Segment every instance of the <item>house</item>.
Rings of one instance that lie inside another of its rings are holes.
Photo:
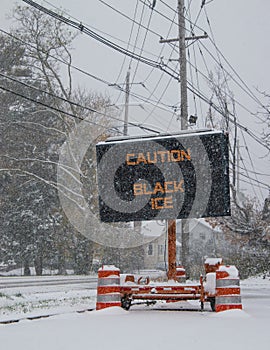
[[[204,219],[189,219],[189,246],[190,254],[200,254],[204,259],[204,256],[216,256],[218,249],[218,247],[222,244],[223,240],[223,236],[222,231],[218,228],[214,228]],[[181,222],[177,220],[177,232],[181,241]]]
[[[167,270],[167,260],[168,262],[167,253],[167,233],[164,231],[162,234],[149,243],[144,246],[144,265],[146,269],[156,269]],[[180,259],[181,244],[177,241],[176,244],[176,251],[177,261],[181,260]]]
[[[189,251],[190,259],[199,262],[203,262],[206,256],[211,256],[215,257],[219,251],[218,246],[219,248],[223,241],[223,236],[222,231],[216,228],[214,229],[203,219],[189,219]],[[156,234],[151,242],[144,246],[144,265],[146,269],[166,269],[168,260],[167,255],[167,231],[165,221],[161,229],[160,229],[157,236],[157,228],[154,230]],[[181,221],[177,219],[176,228],[177,235],[176,252],[176,256],[177,264],[181,265]],[[148,232],[145,231],[145,225],[142,228],[144,234],[149,238],[150,231],[148,226]]]

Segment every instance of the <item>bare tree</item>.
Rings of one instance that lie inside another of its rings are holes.
[[[263,105],[262,106],[261,110],[257,113],[258,116],[262,122],[264,126],[262,133],[262,136],[264,141],[268,148],[269,150],[270,148],[270,94],[264,91],[258,91],[266,101],[267,102]]]
[[[236,189],[236,184],[237,172],[236,167],[237,145],[238,131],[236,121],[236,113],[235,102],[233,92],[229,88],[228,84],[229,80],[228,76],[220,69],[218,69],[215,74],[211,71],[210,73],[208,81],[209,86],[212,93],[211,101],[218,105],[220,112],[219,116],[213,114],[210,103],[207,121],[210,127],[223,129],[230,134],[230,143],[229,148],[231,157],[230,162],[232,166],[232,186]],[[233,122],[229,121],[233,118]]]
[[[255,266],[258,266],[257,273],[260,268],[264,269],[263,258],[267,250],[269,253],[269,246],[267,242],[263,242],[263,236],[265,229],[265,222],[262,218],[262,213],[260,207],[255,199],[243,197],[236,185],[237,171],[236,167],[237,143],[238,133],[236,119],[236,113],[234,97],[228,86],[229,79],[220,68],[215,74],[211,72],[209,79],[209,86],[212,92],[211,101],[219,107],[221,116],[213,112],[210,104],[207,122],[209,127],[222,128],[230,133],[230,163],[232,171],[232,176],[230,185],[231,193],[231,217],[225,217],[208,219],[215,226],[220,226],[228,242],[228,246],[224,252],[231,261],[237,256],[241,261],[241,265],[245,260],[248,264],[254,264],[253,273],[256,269]],[[269,115],[264,108],[265,125],[267,126],[264,131],[264,137],[266,142],[270,142],[269,132]],[[252,256],[253,262],[247,260]]]
[[[1,246],[1,254],[9,258],[9,252],[15,260],[21,259],[27,273],[29,273],[29,264],[34,261],[37,273],[41,275],[45,259],[49,261],[61,271],[65,271],[65,259],[72,259],[79,264],[84,258],[73,259],[73,253],[82,254],[90,261],[92,253],[91,244],[69,225],[60,205],[57,192],[56,170],[58,163],[58,151],[70,132],[80,120],[90,116],[93,122],[93,132],[99,134],[99,125],[105,125],[109,129],[111,124],[104,114],[91,112],[95,110],[100,110],[110,104],[109,98],[97,93],[91,93],[74,87],[72,76],[72,43],[76,35],[70,31],[61,23],[32,8],[17,6],[12,13],[18,24],[13,33],[14,37],[21,39],[9,41],[5,38],[0,38],[5,45],[0,46],[7,49],[1,51],[0,73],[2,71],[1,86],[5,89],[0,95],[2,110],[0,118],[1,132],[0,177],[5,180],[6,187],[0,191],[7,200],[0,202],[0,210],[4,215],[2,237],[6,244]],[[84,176],[82,171],[77,167],[72,170]],[[41,101],[44,105],[40,106],[36,101]],[[76,241],[71,233],[76,234]]]

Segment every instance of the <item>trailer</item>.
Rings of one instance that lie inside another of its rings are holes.
[[[204,303],[208,301],[206,292],[204,288],[203,277],[201,276],[199,283],[194,283],[190,284],[184,283],[180,283],[173,281],[163,282],[153,282],[148,280],[146,284],[142,284],[130,281],[130,275],[129,278],[124,284],[120,286],[121,302],[121,306],[128,311],[131,306],[139,301],[143,302],[149,305],[160,301],[173,302],[193,300],[200,300],[201,310],[205,309],[204,308]]]
[[[201,275],[198,283],[188,281],[183,284],[184,270],[181,266],[181,273],[178,277],[180,282],[176,280],[158,281],[151,281],[149,277],[138,277],[134,275],[120,275],[120,270],[112,266],[103,266],[98,272],[97,305],[97,309],[100,309],[113,306],[120,306],[126,310],[128,310],[134,305],[143,303],[149,305],[159,302],[174,303],[172,302],[191,301],[198,300],[200,303],[200,310],[203,311],[205,303],[209,303],[212,310],[217,312],[232,309],[242,309],[240,290],[240,282],[237,268],[235,266],[223,265],[221,258],[206,259],[205,266],[205,277]]]

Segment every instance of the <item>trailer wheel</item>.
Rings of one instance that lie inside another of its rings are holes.
[[[213,298],[209,298],[210,304],[212,311],[215,311],[215,297],[211,297]]]
[[[126,310],[129,310],[131,306],[131,299],[127,296],[125,296],[121,298],[121,307]]]

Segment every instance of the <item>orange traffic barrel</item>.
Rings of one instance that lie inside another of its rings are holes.
[[[186,282],[186,272],[184,267],[182,266],[176,266],[176,281],[182,283]]]
[[[215,311],[218,312],[233,309],[242,309],[241,297],[240,292],[240,280],[238,276],[238,271],[235,266],[221,266],[216,272],[216,288],[215,307]]]
[[[120,270],[112,265],[104,265],[98,271],[97,297],[96,310],[100,310],[106,308],[116,306],[121,306],[120,285]]]

